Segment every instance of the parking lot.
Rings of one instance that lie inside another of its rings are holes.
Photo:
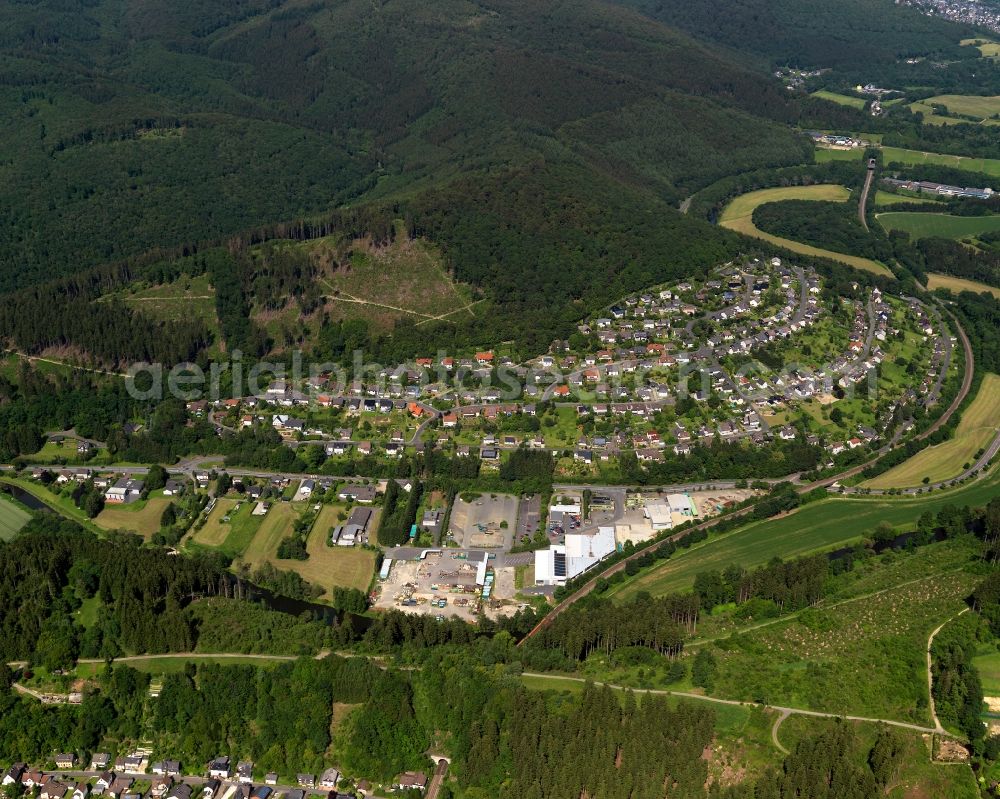
[[[518,511],[517,532],[517,541],[530,540],[538,529],[540,523],[541,497],[536,495],[525,495],[520,499]]]
[[[492,548],[510,549],[513,542],[515,526],[517,522],[518,500],[516,496],[504,494],[482,494],[471,498],[468,502],[460,497],[456,497],[452,511],[449,531],[455,542],[461,547]]]

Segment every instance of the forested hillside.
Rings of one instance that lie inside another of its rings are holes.
[[[398,195],[483,169],[524,165],[539,158],[557,166],[629,178],[617,191],[628,194],[647,186],[670,203],[730,170],[802,161],[808,145],[775,122],[794,116],[780,85],[664,26],[604,2],[537,4],[516,0],[363,3],[329,2],[304,6],[278,2],[232,4],[214,0],[175,14],[173,4],[154,2],[113,3],[9,4],[0,9],[0,51],[6,76],[0,90],[0,181],[6,213],[0,223],[0,287],[18,286],[155,248],[214,239],[261,224],[316,214],[345,202]]]

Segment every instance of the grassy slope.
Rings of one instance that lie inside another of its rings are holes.
[[[1000,376],[987,373],[973,402],[964,412],[952,439],[924,450],[904,462],[862,485],[873,488],[901,488],[919,486],[926,476],[932,482],[942,481],[956,476],[962,472],[964,464],[972,462],[976,453],[994,438],[1000,430]]]
[[[885,275],[891,274],[883,265],[869,259],[837,253],[768,234],[758,229],[753,223],[752,217],[754,209],[761,205],[782,200],[808,200],[846,202],[850,197],[850,192],[842,186],[823,184],[821,185],[785,187],[759,190],[736,197],[724,209],[720,218],[720,225],[752,237],[759,238],[802,254],[828,258],[863,270]]]
[[[997,494],[1000,478],[996,473],[960,488],[919,497],[886,499],[836,497],[816,502],[783,517],[753,523],[695,546],[617,586],[610,593],[615,597],[628,598],[644,590],[656,596],[690,589],[697,573],[712,569],[723,569],[734,563],[747,567],[763,564],[775,556],[787,558],[851,543],[871,534],[883,520],[900,529],[908,528],[925,510],[935,512],[947,504],[980,506],[985,504]]]

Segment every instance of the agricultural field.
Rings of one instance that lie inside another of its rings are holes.
[[[887,276],[891,274],[886,267],[873,260],[834,252],[769,234],[757,228],[753,223],[753,213],[756,208],[767,203],[785,200],[805,200],[847,202],[851,196],[847,189],[840,185],[820,184],[819,185],[783,187],[758,190],[734,198],[723,211],[719,221],[722,226],[746,235],[761,239],[801,254],[827,258],[864,270]]]
[[[949,113],[983,120],[1000,114],[1000,96],[944,95],[939,95],[910,104],[910,109],[915,112],[919,111],[925,113],[925,118],[934,114],[934,105],[945,106]],[[937,117],[932,121],[952,121],[947,117]]]
[[[158,320],[169,321],[189,320],[195,318],[203,321],[210,330],[217,333],[218,329],[214,290],[210,284],[208,274],[195,276],[183,275],[176,280],[166,284],[146,285],[137,285],[100,298],[104,301],[114,298],[120,300],[130,307]]]
[[[887,212],[876,214],[876,219],[887,232],[894,230],[906,232],[913,239],[929,237],[939,237],[957,239],[974,238],[984,233],[1000,231],[1000,215],[967,217],[927,212]]]
[[[862,109],[866,105],[867,101],[863,98],[840,94],[824,90],[819,90],[810,95],[820,99],[824,99],[842,105],[858,109]]]
[[[160,518],[170,501],[167,497],[152,497],[147,500],[121,505],[107,505],[94,520],[97,525],[106,530],[121,529],[138,533],[147,539],[160,529]]]
[[[261,525],[263,517],[253,515],[252,510],[256,503],[249,501],[238,502],[232,499],[220,498],[216,504],[203,527],[192,536],[192,541],[196,544],[219,549],[232,558],[240,557],[250,544]],[[229,521],[223,521],[228,515]],[[240,503],[239,510],[235,508]]]
[[[927,287],[930,291],[939,288],[946,289],[956,293],[967,291],[978,293],[988,292],[1000,299],[1000,289],[980,282],[937,273],[929,273]]]
[[[878,489],[915,487],[920,485],[927,477],[932,484],[958,476],[965,469],[965,464],[973,462],[978,451],[987,446],[1000,430],[1000,376],[987,373],[973,401],[964,412],[951,439],[942,443],[925,449],[903,463],[862,484],[866,487]]]
[[[31,517],[31,513],[20,505],[4,495],[0,497],[0,541],[8,541],[27,524]]]
[[[909,529],[924,511],[937,512],[947,504],[981,506],[997,495],[1000,479],[996,473],[958,488],[916,497],[835,497],[815,502],[783,516],[752,523],[733,531],[710,538],[612,588],[608,595],[625,600],[645,590],[654,596],[690,590],[697,573],[714,569],[722,570],[735,563],[748,568],[760,565],[777,556],[786,559],[851,544],[871,535],[881,522],[886,522],[901,531]]]

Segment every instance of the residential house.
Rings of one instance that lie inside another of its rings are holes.
[[[41,771],[33,770],[28,770],[23,772],[20,783],[30,790],[36,786],[41,785],[45,776]]]
[[[340,772],[335,768],[327,768],[321,776],[319,785],[323,788],[336,788],[340,778]]]
[[[14,763],[5,773],[3,778],[0,781],[0,785],[6,786],[12,784],[19,784],[27,768],[25,763]]]
[[[163,760],[153,764],[151,769],[152,773],[161,776],[178,777],[181,773],[180,762],[176,760]]]
[[[359,540],[363,540],[367,533],[368,527],[374,514],[373,508],[355,507],[345,523],[334,528],[331,538],[331,543],[341,546],[354,546]]]
[[[168,479],[164,485],[163,494],[166,496],[178,496],[184,493],[184,484],[181,480],[173,479]]]
[[[426,788],[427,782],[427,776],[422,772],[417,772],[407,771],[397,777],[394,786],[400,790],[417,789],[422,791]]]
[[[231,774],[231,765],[229,756],[220,756],[208,764],[208,773],[209,777],[220,779],[228,779]]]
[[[297,774],[297,784],[301,787],[309,789],[315,788],[316,784],[316,779],[314,774]]]
[[[57,767],[60,769],[72,769],[75,765],[77,761],[77,756],[73,753],[61,753],[56,755],[54,759]]]
[[[150,790],[150,796],[156,799],[163,797],[169,792],[173,785],[173,778],[168,776],[162,776],[156,778],[151,781]]]
[[[377,493],[376,488],[370,485],[352,484],[347,484],[342,487],[338,493],[338,499],[344,501],[357,502],[363,504],[371,504],[375,500]]]
[[[39,799],[62,799],[68,791],[68,787],[64,784],[55,780],[49,780],[41,789]]]
[[[265,786],[259,786],[253,790],[250,795],[250,799],[268,799],[273,792],[272,788]]]
[[[144,487],[144,481],[137,479],[122,477],[113,484],[105,493],[105,501],[109,504],[129,504],[139,499]]]
[[[109,787],[107,793],[116,799],[121,799],[130,789],[134,782],[133,777],[122,776],[118,776]]]
[[[236,773],[238,782],[245,784],[252,784],[253,780],[253,763],[249,761],[241,761],[237,764]]]
[[[89,783],[85,781],[80,781],[75,787],[73,791],[72,799],[87,799],[90,792],[90,787]]]
[[[102,772],[95,782],[93,789],[94,794],[100,795],[108,791],[110,787],[116,779],[115,773],[110,771]]]
[[[210,778],[203,784],[202,791],[202,799],[213,799],[213,798],[219,790],[221,786],[220,780],[214,778]]]
[[[173,786],[167,794],[167,799],[191,799],[193,791],[192,786],[182,782]]]

